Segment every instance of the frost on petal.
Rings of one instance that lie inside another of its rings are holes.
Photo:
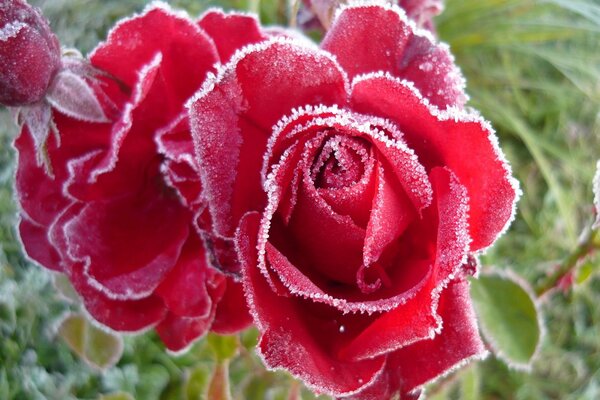
[[[184,351],[192,345],[194,341],[208,332],[214,313],[214,306],[209,315],[205,317],[197,318],[188,318],[180,317],[170,313],[156,327],[156,331],[161,339],[165,344],[168,350],[179,353]]]
[[[166,183],[176,191],[183,204],[196,209],[203,202],[201,198],[202,188],[198,169],[194,155],[193,143],[188,122],[187,113],[184,113],[163,131],[157,134],[156,141],[158,145],[160,153],[164,154],[166,158],[161,166],[161,171]]]
[[[62,70],[57,75],[46,97],[47,101],[54,107],[61,112],[75,119],[91,122],[109,122],[98,99],[91,86],[87,83],[85,79],[68,70]]]
[[[467,228],[467,214],[465,190],[448,171],[437,168],[432,173],[431,179],[435,192],[435,202],[425,213],[419,224],[437,227],[435,258],[430,261],[432,264],[422,282],[413,286],[417,289],[412,297],[408,296],[403,302],[388,312],[374,316],[369,326],[360,333],[353,342],[349,343],[342,351],[344,357],[360,359],[390,352],[420,340],[432,337],[440,328],[438,305],[439,294],[453,276],[459,272],[466,258],[469,239]],[[420,270],[417,263],[403,265],[404,269]],[[432,235],[418,235],[418,231],[410,233],[418,236],[417,240],[424,241]],[[410,282],[409,278],[405,276],[398,280]],[[412,250],[419,247],[411,246]]]
[[[47,172],[51,173],[51,162],[48,158],[47,149],[47,140],[50,133],[53,128],[52,123],[52,110],[48,104],[42,102],[24,107],[20,110],[20,119],[22,119],[23,124],[32,136],[35,144],[36,155],[35,155],[38,165],[46,164]]]
[[[334,21],[332,27],[323,40],[321,47],[335,55],[340,63],[352,78],[360,74],[381,71],[388,72],[394,76],[412,81],[419,90],[435,105],[442,108],[453,106],[462,107],[468,98],[464,93],[464,78],[456,65],[447,45],[435,43],[430,34],[417,30],[413,24],[409,22],[403,12],[394,7],[384,7],[380,5],[356,5],[343,10]]]
[[[469,223],[472,240],[471,250],[475,251],[489,246],[503,230],[512,216],[518,190],[516,183],[510,174],[510,169],[497,143],[497,139],[492,129],[481,117],[456,110],[440,111],[426,102],[408,83],[383,75],[375,75],[355,82],[352,95],[352,106],[359,111],[388,118],[395,122],[404,135],[407,144],[417,155],[421,164],[428,170],[438,166],[448,167],[468,190],[470,213]]]
[[[199,26],[206,31],[214,42],[218,51],[222,64],[225,64],[237,50],[249,44],[257,43],[267,39],[267,35],[263,33],[255,16],[232,12],[226,13],[217,9],[211,9],[201,16],[198,22]]]
[[[255,263],[257,258],[256,243],[259,216],[250,214],[242,220],[240,239],[243,239],[239,247],[244,263],[244,284],[251,311],[261,333],[259,349],[267,366],[273,369],[284,368],[303,380],[314,390],[340,396],[353,393],[377,377],[385,365],[385,356],[358,362],[347,362],[339,360],[336,356],[331,342],[335,337],[320,330],[323,325],[332,325],[329,316],[319,316],[302,309],[304,302],[309,304],[310,300],[276,296]],[[334,328],[339,336],[340,332],[339,326]]]
[[[57,271],[62,271],[61,260],[59,255],[49,242],[47,234],[47,227],[36,223],[32,221],[26,216],[22,216],[18,227],[19,235],[25,251],[30,258],[46,268]]]
[[[70,280],[82,299],[86,310],[92,317],[100,323],[116,331],[125,332],[137,332],[153,326],[165,317],[167,311],[162,301],[156,296],[152,296],[136,300],[128,300],[122,301],[111,299],[104,293],[89,285],[89,280],[84,274],[83,269],[83,265],[79,263],[73,263],[69,269],[68,275]]]
[[[150,190],[138,197],[120,199],[107,202],[93,202],[86,204],[82,211],[64,227],[71,257],[84,262],[91,284],[115,298],[124,299],[147,297],[161,283],[165,276],[175,265],[188,234],[189,213],[177,203]]]
[[[111,74],[131,88],[135,85],[140,70],[153,59],[157,53],[161,53],[165,61],[164,76],[169,85],[162,99],[169,99],[169,103],[175,102],[182,104],[199,86],[218,59],[218,55],[210,38],[191,20],[168,10],[167,7],[152,6],[141,15],[122,21],[113,28],[109,34],[106,42],[100,44],[89,57],[93,66]]]
[[[63,195],[60,181],[58,177],[53,178],[49,176],[43,166],[39,166],[36,161],[36,148],[32,136],[29,134],[28,129],[24,129],[15,141],[14,145],[19,154],[15,182],[16,195],[22,209],[29,219],[42,226],[49,226],[53,221],[57,215],[69,202]]]
[[[386,373],[382,375],[382,379],[389,379],[391,388],[402,393],[407,393],[437,378],[450,372],[474,359],[480,359],[488,355],[485,346],[480,337],[474,312],[470,300],[467,281],[461,279],[453,280],[448,288],[443,291],[439,301],[439,310],[443,323],[443,330],[432,339],[424,340],[403,348],[389,355]]]
[[[596,218],[595,222],[593,226],[594,229],[600,229],[600,161],[598,161],[596,168],[595,176],[593,182],[594,203],[596,214]]]
[[[365,236],[365,229],[359,226],[348,216],[336,214],[319,194],[308,169],[309,165],[315,157],[319,148],[320,140],[315,140],[312,145],[312,149],[304,154],[305,159],[302,164],[304,169],[299,185],[295,209],[286,227],[279,227],[275,222],[271,233],[274,243],[280,243],[286,246],[283,250],[292,259],[294,264],[303,265],[306,272],[312,270],[318,274],[338,282],[353,284],[356,280],[356,272],[362,263],[362,246]],[[289,182],[278,182],[278,186],[284,187]]]
[[[273,125],[293,108],[309,104],[324,104],[344,103],[347,97],[345,76],[334,61],[326,54],[315,49],[297,45],[294,41],[277,38],[271,41],[248,47],[240,53],[221,71],[216,79],[208,80],[190,104],[190,119],[198,158],[201,164],[202,183],[208,200],[215,231],[222,236],[232,237],[239,220],[246,211],[262,209],[266,198],[261,190],[260,173],[264,150]]]
[[[221,334],[231,334],[242,330],[248,327],[252,322],[252,318],[249,312],[241,283],[236,282],[231,278],[227,278],[225,291],[222,298],[218,301],[215,317],[211,327],[211,331]]]
[[[41,101],[60,66],[60,45],[57,38],[52,32],[47,21],[38,9],[32,7],[24,0],[5,0],[0,3],[0,103],[9,106],[23,106]]]
[[[391,180],[390,175],[386,179],[384,166],[378,167],[376,195],[373,198],[370,217],[366,231],[366,236],[363,251],[363,264],[368,267],[375,262],[377,262],[388,245],[399,238],[400,236],[416,216],[415,212],[410,201],[403,191],[399,190],[395,190],[394,184]]]
[[[155,293],[160,296],[171,313],[181,317],[207,317],[210,313],[212,302],[206,286],[209,274],[207,260],[204,247],[199,239],[191,234],[182,250],[179,258],[174,266],[156,289]]]

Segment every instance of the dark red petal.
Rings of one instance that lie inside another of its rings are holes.
[[[309,176],[309,172],[305,169],[298,193],[297,202],[287,228],[290,237],[282,241],[293,241],[291,248],[296,256],[306,260],[320,274],[336,281],[351,284],[355,283],[357,270],[362,264],[362,249],[365,238],[365,230],[355,224],[353,220],[348,216],[336,214],[326,202],[321,198]]]
[[[212,40],[192,20],[172,11],[163,3],[154,3],[141,14],[122,21],[111,30],[106,41],[96,48],[89,58],[94,66],[111,74],[130,87],[134,86],[140,70],[154,58],[157,53],[161,53],[164,61],[164,76],[169,85],[165,98],[172,94],[181,105],[198,87],[208,73],[219,59]]]
[[[109,202],[93,202],[86,205],[81,212],[64,227],[69,249],[69,254],[75,259],[86,263],[86,273],[96,286],[114,298],[127,299],[146,297],[159,285],[166,275],[175,265],[188,235],[189,213],[175,201],[151,189],[137,197],[120,199]]]
[[[434,104],[442,108],[449,106],[463,106],[467,99],[464,93],[464,80],[446,44],[436,44],[431,35],[423,31],[415,31],[414,25],[410,25],[404,13],[397,7],[377,5],[359,5],[346,7],[334,21],[332,26],[321,43],[321,47],[335,55],[351,78],[361,74],[380,71],[388,72],[397,77],[409,80]]]
[[[436,251],[435,262],[425,279],[425,284],[415,288],[412,295],[406,294],[404,300],[394,309],[373,318],[373,322],[351,343],[341,353],[343,357],[362,359],[390,352],[419,340],[430,337],[440,328],[437,305],[440,292],[459,271],[466,259],[469,240],[467,225],[466,191],[447,170],[436,168],[431,173],[431,180],[434,190],[435,203],[425,214],[421,223],[437,227]],[[417,265],[406,264],[404,268],[417,268]]]
[[[447,289],[443,291],[440,299],[439,310],[443,323],[443,330],[431,340],[425,340],[399,350],[389,356],[387,369],[393,382],[400,383],[401,393],[407,393],[440,376],[451,372],[456,368],[474,359],[482,359],[487,353],[485,346],[480,337],[477,326],[476,318],[470,300],[468,281],[460,279],[452,282]]]
[[[455,110],[441,112],[433,107],[427,105],[409,85],[387,76],[374,76],[355,82],[353,87],[352,104],[357,111],[389,118],[394,121],[403,133],[408,146],[414,150],[422,164],[429,170],[437,166],[448,167],[468,190],[470,213],[470,233],[473,240],[470,250],[475,251],[489,246],[504,229],[513,215],[518,189],[516,181],[511,177],[510,169],[497,143],[497,139],[491,127],[479,116]]]
[[[49,176],[43,166],[36,164],[37,156],[34,144],[29,131],[25,128],[15,141],[14,145],[19,155],[15,180],[17,198],[25,214],[33,221],[44,226],[49,226],[63,208],[71,201],[65,198],[62,192],[62,181],[57,177],[53,177]]]
[[[378,166],[377,170],[376,191],[375,195],[372,200],[371,212],[369,221],[367,226],[365,240],[363,250],[363,265],[368,267],[378,260],[389,244],[398,239],[403,232],[416,216],[416,214],[408,197],[401,191],[395,190],[395,186],[392,182],[392,175],[388,173],[386,178],[386,173],[383,166]]]
[[[43,266],[49,269],[62,272],[61,257],[53,246],[49,243],[48,234],[48,227],[43,225],[38,224],[30,220],[26,215],[22,215],[19,225],[19,234],[25,251],[29,257]]]
[[[209,316],[202,318],[186,318],[177,316],[171,313],[167,314],[163,321],[156,326],[156,331],[161,339],[169,350],[173,352],[182,352],[186,350],[198,339],[208,331],[214,315],[214,306]]]
[[[82,263],[71,264],[68,275],[69,279],[80,296],[82,298],[85,308],[93,318],[102,324],[114,330],[122,332],[136,332],[153,326],[164,318],[167,311],[162,301],[156,296],[152,296],[137,300],[131,300],[121,301],[109,299],[106,295],[89,285],[89,279],[84,275]]]
[[[204,247],[201,241],[191,234],[182,250],[181,254],[175,265],[156,289],[155,293],[160,296],[171,313],[181,317],[208,317],[212,306],[212,301],[207,290],[207,273],[208,265]]]
[[[255,16],[232,12],[227,14],[220,10],[216,9],[211,9],[202,16],[198,22],[199,26],[211,37],[215,44],[222,62],[220,63],[225,64],[237,50],[249,44],[260,42],[268,38],[262,33],[258,21]]]
[[[232,237],[238,221],[246,211],[262,209],[265,201],[260,179],[260,171],[268,137],[274,124],[295,107],[313,104],[345,104],[347,97],[346,78],[335,61],[326,53],[298,44],[293,40],[277,38],[251,47],[227,65],[215,80],[209,80],[190,105],[190,119],[198,157],[203,169],[201,173],[203,186],[208,199],[215,231],[222,236]]]
[[[348,395],[358,390],[377,377],[385,366],[385,356],[368,360],[355,362],[342,362],[329,352],[333,349],[323,346],[319,339],[324,339],[314,322],[319,322],[318,317],[313,318],[309,310],[303,310],[304,300],[277,296],[272,290],[256,266],[256,240],[259,222],[258,214],[248,214],[241,222],[239,241],[239,248],[244,260],[250,263],[244,262],[244,284],[252,314],[261,333],[259,348],[268,368],[285,368],[315,390],[337,396]]]
[[[200,197],[202,190],[199,173],[194,156],[193,141],[191,135],[187,115],[187,111],[172,122],[168,127],[157,134],[156,141],[159,147],[159,152],[165,155],[166,159],[161,166],[161,171],[166,182],[170,186],[175,190],[184,204],[195,209],[199,208],[202,201]]]
[[[215,317],[211,327],[211,331],[221,334],[232,334],[247,328],[252,322],[252,318],[249,311],[244,294],[242,284],[237,282],[230,278],[227,278],[225,292],[223,296],[219,301],[217,305]]]

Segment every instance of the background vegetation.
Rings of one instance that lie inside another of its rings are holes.
[[[600,274],[595,273],[600,263],[598,252],[578,260],[579,238],[593,218],[591,185],[596,159],[600,158],[600,1],[592,0],[447,0],[445,12],[436,19],[439,37],[449,43],[466,76],[472,107],[477,108],[496,128],[502,146],[524,191],[516,219],[508,233],[482,258],[484,268],[511,269],[524,277],[540,293],[544,291],[549,275],[577,265],[573,290],[545,293],[540,304],[547,332],[530,371],[513,370],[492,356],[445,379],[428,390],[432,399],[600,399]],[[48,273],[24,259],[15,233],[16,207],[12,193],[15,154],[10,144],[16,132],[7,110],[0,113],[0,399],[201,399],[215,366],[230,364],[231,389],[234,399],[286,399],[301,387],[284,373],[267,373],[251,350],[256,340],[256,331],[250,330],[237,337],[211,337],[199,343],[185,356],[171,357],[153,333],[124,338],[124,353],[117,365],[101,373],[83,361],[55,330],[62,315],[78,307],[59,296]],[[39,0],[30,2],[40,6],[64,44],[87,52],[101,39],[116,20],[144,8],[145,0]],[[228,8],[259,10],[264,24],[286,24],[288,7],[285,0],[224,0],[220,1],[178,0],[169,2],[196,15],[212,4]],[[301,391],[304,399],[314,398],[308,391]]]

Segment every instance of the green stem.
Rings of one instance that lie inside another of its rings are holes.
[[[595,250],[600,248],[600,231],[588,228],[584,233],[578,245],[575,249],[553,273],[542,279],[538,283],[535,287],[536,296],[541,296],[557,286],[560,280],[575,269],[580,263],[583,260]]]

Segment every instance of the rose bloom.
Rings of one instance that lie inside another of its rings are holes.
[[[221,333],[231,333],[246,327],[251,320],[246,307],[241,284],[214,269],[203,239],[203,230],[210,229],[210,218],[198,225],[195,221],[206,206],[193,157],[185,102],[199,87],[216,62],[227,61],[236,48],[262,40],[255,18],[209,10],[198,22],[171,10],[163,3],[154,3],[141,14],[120,22],[90,56],[90,64],[98,70],[94,87],[105,114],[111,118],[110,123],[89,123],[53,110],[53,120],[59,135],[50,135],[44,146],[45,166],[36,162],[36,147],[26,126],[14,143],[19,155],[16,176],[16,191],[21,206],[19,232],[27,254],[46,268],[66,274],[81,297],[85,309],[97,322],[116,331],[134,332],[154,327],[170,351],[180,351],[209,329]]]
[[[23,0],[0,0],[0,103],[9,106],[17,106],[35,103],[43,97],[60,66],[60,46],[58,40],[51,30],[47,22],[39,10],[30,6]]]
[[[419,395],[422,385],[485,353],[471,305],[466,277],[476,271],[476,254],[492,244],[512,219],[518,189],[489,124],[473,111],[465,111],[464,81],[446,46],[435,43],[428,32],[418,30],[398,7],[361,3],[341,9],[319,48],[301,39],[277,38],[242,49],[208,81],[189,103],[190,120],[214,237],[236,249],[244,274],[244,285],[253,318],[261,333],[258,350],[269,368],[287,370],[317,392],[358,399],[382,399]]]

